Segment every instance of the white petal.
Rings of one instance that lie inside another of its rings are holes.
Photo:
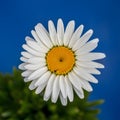
[[[57,45],[57,35],[56,30],[54,24],[51,20],[49,20],[48,25],[49,32],[51,40],[53,44],[53,45]]]
[[[40,64],[38,63],[45,64],[46,62],[44,56],[43,58],[41,57],[34,57],[29,59],[28,58],[28,63],[35,64]]]
[[[25,77],[24,80],[24,82],[28,82],[33,80],[28,80],[28,77]]]
[[[23,74],[20,74],[24,77],[28,77],[32,72],[32,71],[27,70],[21,73]]]
[[[76,73],[82,78],[86,80],[94,83],[98,83],[98,80],[92,75],[88,73],[82,69],[75,67],[74,67],[73,71]]]
[[[37,56],[43,56],[41,57],[45,56],[45,54],[40,52],[38,52],[29,47],[28,45],[24,44],[23,43],[23,47],[22,45],[23,49],[24,49],[30,53],[31,54]]]
[[[63,106],[66,106],[67,104],[67,98],[64,98],[62,95],[62,93],[60,93],[60,99]]]
[[[42,29],[48,37],[49,35],[48,31],[45,29],[45,27],[40,23],[39,23],[35,26],[38,26],[39,29],[39,26],[41,30]]]
[[[33,29],[31,32],[32,35],[36,41],[36,42],[40,43],[39,42],[41,43],[41,41],[37,34]]]
[[[26,36],[25,39],[26,43],[30,41],[32,42],[36,42],[34,39],[28,36]]]
[[[31,70],[36,70],[40,68],[45,66],[45,64],[43,63],[41,64],[28,64],[24,66],[26,69]]]
[[[75,88],[74,89],[76,93],[79,97],[79,98],[83,99],[84,98],[84,94],[82,93],[81,92],[81,91]]]
[[[41,40],[35,31],[32,30],[31,33],[36,41],[37,41],[41,48],[41,49],[45,49],[43,50],[48,51],[49,50]]]
[[[69,79],[73,86],[79,90],[81,90],[81,85],[78,80],[77,81],[75,74],[74,76],[73,72],[70,72],[68,75],[68,79]]]
[[[24,38],[26,39],[28,46],[29,46],[33,49],[39,52],[45,53],[49,50],[45,48],[47,47],[43,47],[43,45],[38,43],[33,40],[31,39],[33,38],[28,37]]]
[[[42,84],[44,85],[40,85],[36,90],[35,93],[38,94],[42,92],[46,85],[47,84]]]
[[[48,70],[47,72],[44,73],[38,80],[35,84],[35,86],[39,86],[47,82],[48,81],[51,74]]]
[[[44,99],[45,101],[49,100],[50,96],[52,92],[53,86],[54,81],[56,76],[53,74],[52,74],[49,79],[46,87],[44,95]]]
[[[76,58],[80,61],[88,61],[95,60],[102,59],[106,57],[104,53],[92,53],[94,52],[83,55],[76,56]]]
[[[81,79],[79,79],[83,82],[80,83],[84,83],[82,85],[82,89],[83,87],[86,91],[90,92],[93,91],[93,90],[89,82],[85,80]]]
[[[82,47],[89,39],[92,35],[93,34],[93,30],[90,30],[88,31],[77,41],[76,42],[73,46],[72,48],[75,52],[78,48],[79,50],[81,46]]]
[[[63,41],[64,33],[64,25],[62,19],[58,19],[57,27],[57,31],[58,43],[59,45],[63,45]]]
[[[27,62],[28,60],[28,59],[24,57],[20,57],[20,60],[23,62]]]
[[[73,90],[72,86],[68,78],[66,77],[68,76],[65,76],[65,80],[66,90],[67,95],[70,101],[71,102],[72,102],[74,97]]]
[[[30,80],[35,79],[39,77],[43,74],[48,70],[47,67],[42,67],[44,68],[41,68],[33,72],[28,78]]]
[[[82,25],[80,25],[73,34],[71,38],[68,46],[71,48],[72,48],[72,47],[75,43],[80,37],[82,33],[84,26]]]
[[[36,88],[35,84],[37,80],[38,79],[34,80],[30,83],[29,88],[30,90],[34,90]]]
[[[75,23],[75,21],[70,21],[67,26],[65,32],[64,37],[64,41],[63,41],[65,46],[68,46],[70,40],[74,31]]]
[[[35,29],[38,35],[41,40],[48,48],[52,48],[53,44],[52,46],[52,42],[51,42],[49,37],[48,34],[47,35],[45,29],[42,25],[42,24],[39,23],[39,25],[38,23],[36,27],[35,25]]]
[[[23,57],[28,58],[30,58],[34,56],[27,52],[21,52],[21,55],[23,55]]]
[[[82,85],[78,76],[73,72],[72,71],[69,75],[68,73],[68,77],[72,84],[73,82],[74,84],[73,83],[74,89],[80,98],[83,98],[84,96],[84,95],[83,91],[81,87],[82,87]]]
[[[66,93],[66,89],[64,76],[61,75],[60,78],[59,82],[59,86],[61,91],[62,96],[65,98],[67,97]]]
[[[75,54],[80,55],[90,52],[96,48],[98,44],[98,40],[99,41],[96,37],[96,39],[94,39],[87,43],[75,52]]]
[[[41,28],[49,38],[49,34],[45,27],[40,23],[37,24],[39,28],[40,26]]]
[[[76,65],[78,65],[82,67],[89,68],[104,68],[104,65],[101,64],[96,62],[88,61],[76,61]]]
[[[17,67],[21,70],[26,70],[26,68],[24,67],[26,64],[27,63],[23,63],[21,64]]]
[[[92,90],[92,88],[88,81],[84,80],[86,79],[81,78],[79,74],[73,71],[74,79],[75,79],[79,82],[77,83],[80,84],[82,88],[83,88],[87,91],[91,92]]]
[[[53,84],[52,97],[51,99],[53,103],[56,103],[59,95],[60,90],[59,85],[59,76],[56,76],[56,77]]]
[[[77,64],[79,62],[76,62],[76,64],[78,68],[82,69],[88,73],[93,74],[97,74],[97,75],[101,74],[101,72],[95,68],[91,67],[93,68],[88,67],[84,67],[79,65],[80,64]]]
[[[101,75],[100,74],[102,73],[100,71],[95,68],[80,68],[87,72],[91,74]]]

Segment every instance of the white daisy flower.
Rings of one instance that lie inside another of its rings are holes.
[[[59,19],[58,18],[57,26],[57,30],[54,25],[54,24],[50,19],[48,22],[48,32],[44,27],[41,23],[40,23],[35,26],[35,30],[32,30],[31,33],[33,36],[33,38],[27,37],[25,38],[27,43],[22,46],[25,51],[20,53],[23,55],[20,59],[23,63],[19,65],[19,69],[24,70],[22,74],[23,78],[24,76],[24,81],[27,82],[32,81],[28,88],[31,90],[36,89],[34,93],[39,94],[43,91],[44,91],[44,100],[46,101],[50,99],[55,104],[60,96],[61,103],[66,106],[68,98],[70,102],[72,102],[74,98],[74,94],[73,90],[82,100],[84,97],[83,89],[89,92],[93,90],[89,82],[96,83],[98,83],[98,80],[92,75],[96,74],[100,74],[100,71],[96,69],[99,68],[104,68],[104,65],[101,64],[97,62],[94,61],[105,57],[105,53],[92,52],[97,46],[99,41],[98,38],[88,41],[92,35],[93,34],[93,30],[89,30],[84,34],[82,35],[84,25],[80,25],[74,32],[75,25],[75,21],[73,21],[73,20],[68,23],[66,28],[64,28],[63,20]]]

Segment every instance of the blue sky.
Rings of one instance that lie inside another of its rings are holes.
[[[120,93],[119,86],[120,82],[119,71],[120,66],[119,62],[120,60],[119,49],[120,39],[119,35],[120,19],[120,4],[119,0],[81,0],[0,0],[0,72],[5,73],[9,72],[10,73],[12,72],[12,68],[15,66],[17,67],[20,63],[19,59],[21,50],[22,50],[21,45],[25,42],[24,38],[28,35],[31,36],[30,32],[39,21],[47,28],[47,24],[48,20],[52,19],[56,23],[58,18],[62,18],[66,26],[68,21],[72,19],[76,21],[76,28],[82,23],[85,27],[84,32],[91,28],[95,31],[93,37],[97,37],[100,39],[99,46],[95,51],[100,51],[106,53],[107,57],[103,60],[100,60],[101,63],[105,64],[106,68],[102,71],[101,69],[102,75],[96,77],[99,79],[99,84],[93,86],[94,90],[91,95],[91,99],[97,99],[102,98],[106,100],[105,104],[101,106],[103,112],[99,116],[101,120],[109,120],[118,119],[119,115],[120,99]]]

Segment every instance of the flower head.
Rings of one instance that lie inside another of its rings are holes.
[[[92,88],[89,82],[96,83],[98,83],[98,80],[92,75],[95,74],[100,74],[100,71],[96,69],[99,68],[104,68],[104,65],[101,64],[97,62],[94,61],[105,57],[105,54],[96,52],[90,52],[93,51],[97,46],[99,41],[97,38],[90,41],[88,41],[92,35],[93,34],[93,30],[89,30],[84,34],[82,35],[84,25],[80,25],[74,32],[75,25],[75,21],[70,21],[67,26],[65,30],[64,28],[63,21],[59,18],[57,24],[57,29],[55,28],[54,23],[50,20],[48,23],[48,32],[44,27],[41,23],[40,23],[35,26],[35,30],[32,30],[31,33],[33,36],[33,38],[27,37],[25,38],[27,43],[22,46],[25,51],[20,53],[23,55],[20,59],[24,62],[23,63],[19,65],[19,69],[24,70],[22,74],[23,78],[24,76],[24,81],[27,82],[32,81],[28,88],[31,90],[36,89],[34,93],[38,94],[44,91],[44,100],[46,101],[50,99],[51,97],[51,101],[55,103],[58,99],[59,96],[61,101],[62,105],[67,105],[67,100],[68,98],[71,103],[74,99],[74,95],[73,90],[81,99],[85,97],[84,96],[83,89],[87,91],[92,91]]]

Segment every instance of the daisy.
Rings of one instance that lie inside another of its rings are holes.
[[[23,70],[22,75],[24,77],[24,81],[27,82],[31,81],[29,88],[31,90],[36,89],[34,93],[39,94],[44,91],[44,96],[43,96],[45,101],[49,100],[51,98],[52,103],[54,103],[58,102],[57,101],[59,97],[62,104],[63,105],[67,105],[67,101],[68,99],[71,103],[73,101],[74,97],[74,91],[82,100],[84,97],[83,89],[89,92],[93,90],[90,84],[90,82],[94,83],[98,83],[98,80],[92,75],[96,75],[100,74],[100,71],[96,69],[99,68],[104,68],[104,65],[101,64],[97,62],[94,61],[105,57],[105,53],[92,52],[97,46],[99,41],[98,38],[96,38],[90,41],[89,40],[93,33],[93,30],[89,29],[86,33],[82,34],[84,26],[80,25],[75,31],[75,21],[73,21],[73,20],[68,23],[66,28],[64,28],[63,20],[59,19],[58,18],[57,27],[58,28],[55,28],[54,24],[50,19],[48,22],[48,32],[44,27],[41,23],[40,23],[35,26],[35,30],[30,31],[33,37],[34,38],[28,37],[25,38],[26,42],[27,43],[22,46],[25,51],[21,52],[22,56],[20,59],[23,63],[19,65],[19,69]]]

